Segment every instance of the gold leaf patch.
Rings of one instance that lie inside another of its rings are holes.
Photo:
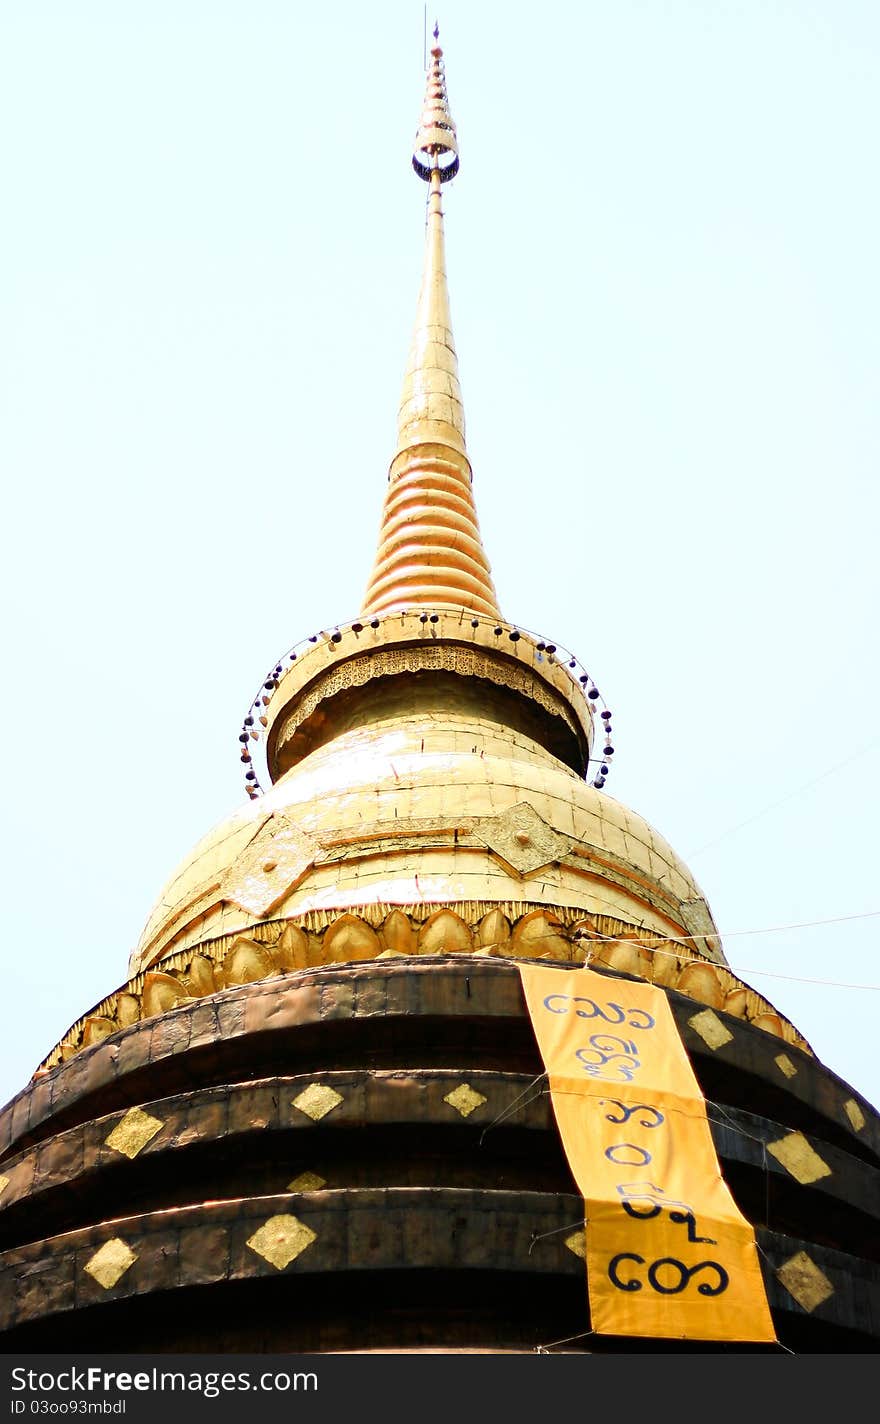
[[[809,1184],[831,1175],[832,1170],[812,1147],[806,1137],[800,1131],[795,1131],[776,1141],[767,1145],[767,1149],[800,1184]]]
[[[248,1239],[247,1244],[254,1252],[266,1260],[278,1270],[283,1270],[316,1239],[316,1234],[295,1216],[286,1214],[273,1216]]]
[[[113,1238],[98,1249],[83,1268],[105,1290],[112,1289],[136,1260],[137,1256],[122,1238]]]
[[[336,1107],[344,1100],[342,1095],[326,1084],[313,1083],[292,1100],[292,1105],[314,1121],[319,1121]]]
[[[108,1135],[104,1144],[112,1149],[132,1159],[148,1144],[164,1125],[163,1121],[136,1107],[129,1110]]]
[[[454,1108],[461,1116],[466,1118],[478,1107],[487,1101],[486,1097],[473,1089],[468,1083],[463,1083],[444,1096],[444,1101]]]
[[[688,1023],[709,1046],[714,1050],[733,1040],[733,1036],[712,1009],[706,1009],[690,1017]]]
[[[776,1272],[778,1278],[789,1293],[805,1311],[809,1312],[815,1309],[834,1293],[834,1288],[826,1276],[805,1252],[801,1251],[784,1263]]]
[[[286,1190],[292,1192],[319,1190],[326,1185],[326,1180],[317,1174],[310,1171],[305,1171],[288,1183]]]

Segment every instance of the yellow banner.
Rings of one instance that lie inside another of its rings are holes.
[[[585,1203],[587,1281],[592,1327],[598,1334],[725,1341],[772,1342],[776,1339],[759,1264],[753,1229],[739,1211],[721,1175],[702,1095],[664,993],[652,985],[612,979],[595,972],[519,965],[525,997],[549,1079],[552,1102],[568,1161]]]

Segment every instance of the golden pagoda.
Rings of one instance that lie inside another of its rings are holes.
[[[477,521],[447,283],[442,197],[460,162],[436,30],[412,166],[428,186],[424,266],[376,555],[359,616],[306,638],[271,667],[238,737],[248,800],[204,838],[171,877],[152,910],[122,984],[75,1023],[0,1117],[0,1336],[7,1350],[75,1349],[98,1338],[109,1351],[630,1350],[655,1343],[593,1333],[584,1276],[583,1207],[559,1138],[519,977],[521,963],[542,963],[570,973],[585,965],[618,984],[651,984],[664,994],[707,1103],[721,1173],[754,1228],[777,1338],[788,1350],[866,1350],[880,1333],[877,1214],[880,1118],[866,1101],[819,1063],[795,1027],[729,969],[708,904],[688,869],[658,832],[604,791],[614,753],[611,711],[576,656],[502,616]]]

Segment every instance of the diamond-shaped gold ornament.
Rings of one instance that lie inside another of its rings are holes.
[[[690,1017],[688,1021],[690,1025],[710,1048],[714,1050],[731,1041],[733,1036],[712,1009],[706,1009]]]
[[[315,856],[314,841],[276,813],[266,822],[257,835],[227,870],[220,885],[223,898],[260,917],[267,915],[280,904],[311,867]]]
[[[573,838],[559,833],[542,818],[530,803],[520,802],[496,816],[479,821],[474,828],[474,835],[504,860],[519,876],[524,876],[566,856],[574,843]]]
[[[112,1289],[136,1260],[137,1256],[122,1238],[113,1238],[100,1247],[85,1265],[84,1269],[105,1290]]]
[[[798,1070],[787,1054],[781,1053],[774,1059],[777,1066],[786,1078],[792,1078],[796,1075]]]
[[[855,1100],[851,1098],[844,1105],[844,1110],[854,1130],[857,1132],[861,1131],[865,1125],[865,1118],[859,1105]]]
[[[319,1121],[340,1104],[344,1100],[342,1095],[326,1084],[312,1083],[292,1100],[292,1105],[314,1121]]]
[[[822,1271],[805,1252],[801,1251],[797,1253],[776,1270],[776,1275],[783,1285],[802,1308],[809,1313],[834,1294],[834,1287]]]
[[[316,1233],[293,1215],[283,1214],[271,1217],[248,1239],[247,1244],[254,1252],[266,1260],[278,1270],[283,1270],[306,1249],[316,1238]]]
[[[580,1229],[566,1237],[564,1241],[565,1246],[574,1254],[582,1259],[586,1259],[586,1238],[584,1229]]]
[[[768,1151],[800,1184],[809,1184],[831,1175],[832,1170],[811,1145],[806,1137],[800,1131],[795,1131],[766,1146]]]
[[[486,1097],[473,1089],[468,1083],[463,1083],[444,1096],[444,1101],[454,1108],[462,1117],[466,1118],[478,1107],[487,1101]]]
[[[305,1171],[288,1183],[286,1190],[292,1192],[319,1190],[326,1185],[326,1180],[317,1174],[310,1171]]]
[[[129,1110],[108,1135],[105,1141],[105,1145],[132,1159],[148,1144],[164,1125],[163,1121],[136,1107]]]

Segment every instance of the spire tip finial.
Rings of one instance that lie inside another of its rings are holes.
[[[449,181],[458,172],[459,162],[456,129],[449,111],[442,49],[439,43],[439,24],[436,20],[433,31],[434,43],[431,48],[431,62],[428,69],[424,105],[414,147],[413,166],[417,174],[430,183],[434,174],[438,174],[441,182]]]

